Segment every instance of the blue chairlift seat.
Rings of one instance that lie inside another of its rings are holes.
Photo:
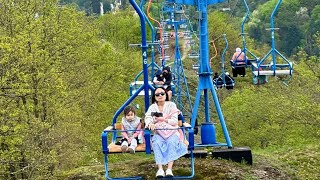
[[[178,9],[180,10],[175,10],[175,14],[183,14],[184,12],[184,10],[182,9]]]
[[[189,40],[193,38],[192,37],[191,35],[185,35],[184,38],[185,40]]]
[[[252,81],[253,79],[253,84],[257,85],[262,84],[264,84],[268,82],[268,76],[272,76],[283,75],[291,76],[292,74],[292,62],[287,63],[289,64],[277,64],[273,65],[272,63],[270,64],[252,63],[252,72],[253,76]]]
[[[190,45],[194,45],[195,43],[195,41],[191,39],[192,40],[187,41],[187,44]]]
[[[170,56],[164,56],[164,60],[169,61],[170,60]],[[159,59],[162,60],[162,58],[163,57],[159,56]]]
[[[180,27],[182,29],[186,29],[187,28],[187,24],[181,24]]]
[[[191,32],[188,30],[184,32],[184,36],[190,36]]]
[[[166,32],[163,33],[163,38],[168,38],[169,36],[170,35]]]

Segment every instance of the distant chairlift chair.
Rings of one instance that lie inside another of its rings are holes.
[[[275,47],[275,38],[274,31],[279,28],[274,28],[274,16],[282,1],[283,0],[279,0],[270,17],[270,29],[266,29],[271,31],[271,42],[272,47],[270,51],[259,61],[255,62],[257,63],[252,63],[252,67],[253,81],[254,84],[262,84],[267,82],[267,76],[276,76],[278,75],[283,76],[287,76],[287,79],[283,80],[285,84],[291,79],[293,71],[293,64],[282,55]],[[277,64],[277,56],[275,55],[279,55],[281,57],[278,59],[282,60],[283,64]],[[266,61],[271,54],[271,63],[266,63]]]

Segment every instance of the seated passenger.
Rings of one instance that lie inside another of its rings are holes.
[[[157,133],[157,130],[152,138],[152,145],[155,159],[158,170],[155,177],[173,176],[172,170],[175,159],[176,160],[184,155],[188,152],[187,147],[180,139],[180,135],[178,129],[174,129],[173,131],[166,136]],[[163,122],[159,125],[169,125],[173,127],[178,127],[178,113],[176,105],[174,102],[169,102],[168,95],[163,87],[159,87],[154,90],[152,97],[152,104],[148,109],[145,115],[145,120],[146,126],[152,130],[157,129],[156,124]],[[163,165],[168,165],[167,168],[168,168],[164,173]],[[157,114],[153,113],[157,111]]]
[[[164,84],[163,84],[164,86],[163,87],[165,88],[168,95],[169,100],[171,100],[172,94],[171,86],[171,82],[173,78],[172,79],[172,74],[170,70],[170,68],[171,67],[167,66],[163,68],[162,74],[164,78]]]
[[[165,80],[163,76],[162,72],[159,68],[156,72],[155,76],[153,80],[153,83],[155,87],[162,87],[164,84]]]
[[[214,76],[214,81],[216,81],[219,77],[218,73],[216,72]]]
[[[234,62],[245,61],[245,56],[243,51],[242,53],[240,48],[236,48],[236,51],[233,55],[231,61]]]
[[[137,118],[135,109],[131,106],[127,106],[124,110],[124,116],[122,119],[122,125],[121,130],[124,131],[120,134],[122,134],[121,147],[122,152],[126,152],[128,151],[131,153],[135,153],[136,148],[138,144],[138,137],[142,135],[141,126],[141,118],[138,117]]]
[[[225,76],[226,89],[233,89],[234,84],[234,80],[230,75],[228,71],[227,73],[226,71]]]
[[[237,77],[238,74],[242,76],[240,77],[244,77],[246,74],[245,69],[246,68],[242,66],[238,67],[235,65],[246,65],[245,60],[249,58],[247,56],[246,58],[244,52],[242,52],[240,48],[236,48],[236,52],[233,55],[232,59],[230,61],[232,65],[232,69],[233,77]],[[234,67],[235,66],[237,67]]]
[[[226,83],[228,81],[233,81],[234,79],[230,76],[229,72],[226,72],[225,75],[225,79]]]

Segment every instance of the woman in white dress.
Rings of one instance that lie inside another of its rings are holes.
[[[152,146],[155,158],[156,163],[158,166],[158,170],[156,174],[157,178],[166,176],[171,177],[173,176],[172,169],[174,161],[184,155],[188,152],[187,147],[179,137],[179,133],[177,129],[169,131],[175,131],[168,136],[164,136],[159,133],[155,132],[154,136],[152,138]],[[145,120],[146,126],[152,130],[156,129],[157,123],[161,122],[162,123],[167,124],[172,127],[178,127],[178,117],[179,111],[176,106],[175,102],[168,101],[168,95],[163,87],[159,87],[155,89],[155,90],[152,96],[152,105],[148,109],[146,113]],[[162,166],[167,164],[168,167],[165,173]],[[156,112],[156,115],[153,114]],[[160,117],[156,117],[160,115]]]

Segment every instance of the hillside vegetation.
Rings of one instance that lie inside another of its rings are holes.
[[[73,5],[60,6],[58,0],[30,1],[0,0],[0,171],[0,179],[103,179],[104,169],[101,148],[101,132],[106,126],[110,125],[115,112],[129,98],[129,84],[142,69],[142,57],[140,48],[129,48],[128,44],[141,42],[139,17],[134,15],[131,7],[115,13],[106,13],[103,17],[88,16]],[[234,146],[248,146],[253,150],[254,166],[249,166],[222,160],[196,159],[196,179],[320,179],[320,153],[319,149],[320,127],[320,57],[319,7],[316,0],[301,1],[296,0],[292,2],[285,1],[278,14],[279,18],[276,22],[284,28],[276,34],[279,51],[284,52],[287,58],[294,62],[294,74],[288,86],[282,83],[281,78],[269,77],[268,84],[256,86],[252,84],[251,74],[249,68],[245,78],[236,78],[235,90],[222,90],[217,91],[232,142]],[[261,32],[268,24],[268,14],[275,1],[252,1],[255,9],[246,29],[249,33],[247,41],[249,48],[260,57],[270,49],[269,34]],[[242,13],[238,11],[228,14],[216,11],[216,5],[209,11],[209,38],[215,39],[225,32],[229,42],[229,49],[226,55],[226,59],[230,58],[235,48],[242,43],[239,36]],[[154,157],[141,154],[133,156],[125,155],[115,155],[111,157],[112,174],[117,175],[121,169],[126,168],[122,174],[139,173],[150,179],[155,175]],[[189,59],[183,61],[191,92],[192,99],[197,85],[197,75],[191,68],[194,62]],[[221,71],[220,62],[224,41],[220,39],[215,44],[218,50],[218,55],[212,62],[212,71]],[[174,174],[190,173],[182,168],[188,166],[188,159],[182,159],[177,162]],[[143,116],[144,106],[138,109],[138,116]],[[143,106],[142,98],[134,101]],[[217,133],[218,139],[222,139],[219,127]],[[210,58],[215,54],[210,45]],[[133,160],[129,162],[124,160],[128,157]],[[217,121],[213,111],[213,122]],[[227,72],[231,67],[226,63]],[[294,21],[298,17],[303,18]],[[293,43],[292,37],[296,38]]]

